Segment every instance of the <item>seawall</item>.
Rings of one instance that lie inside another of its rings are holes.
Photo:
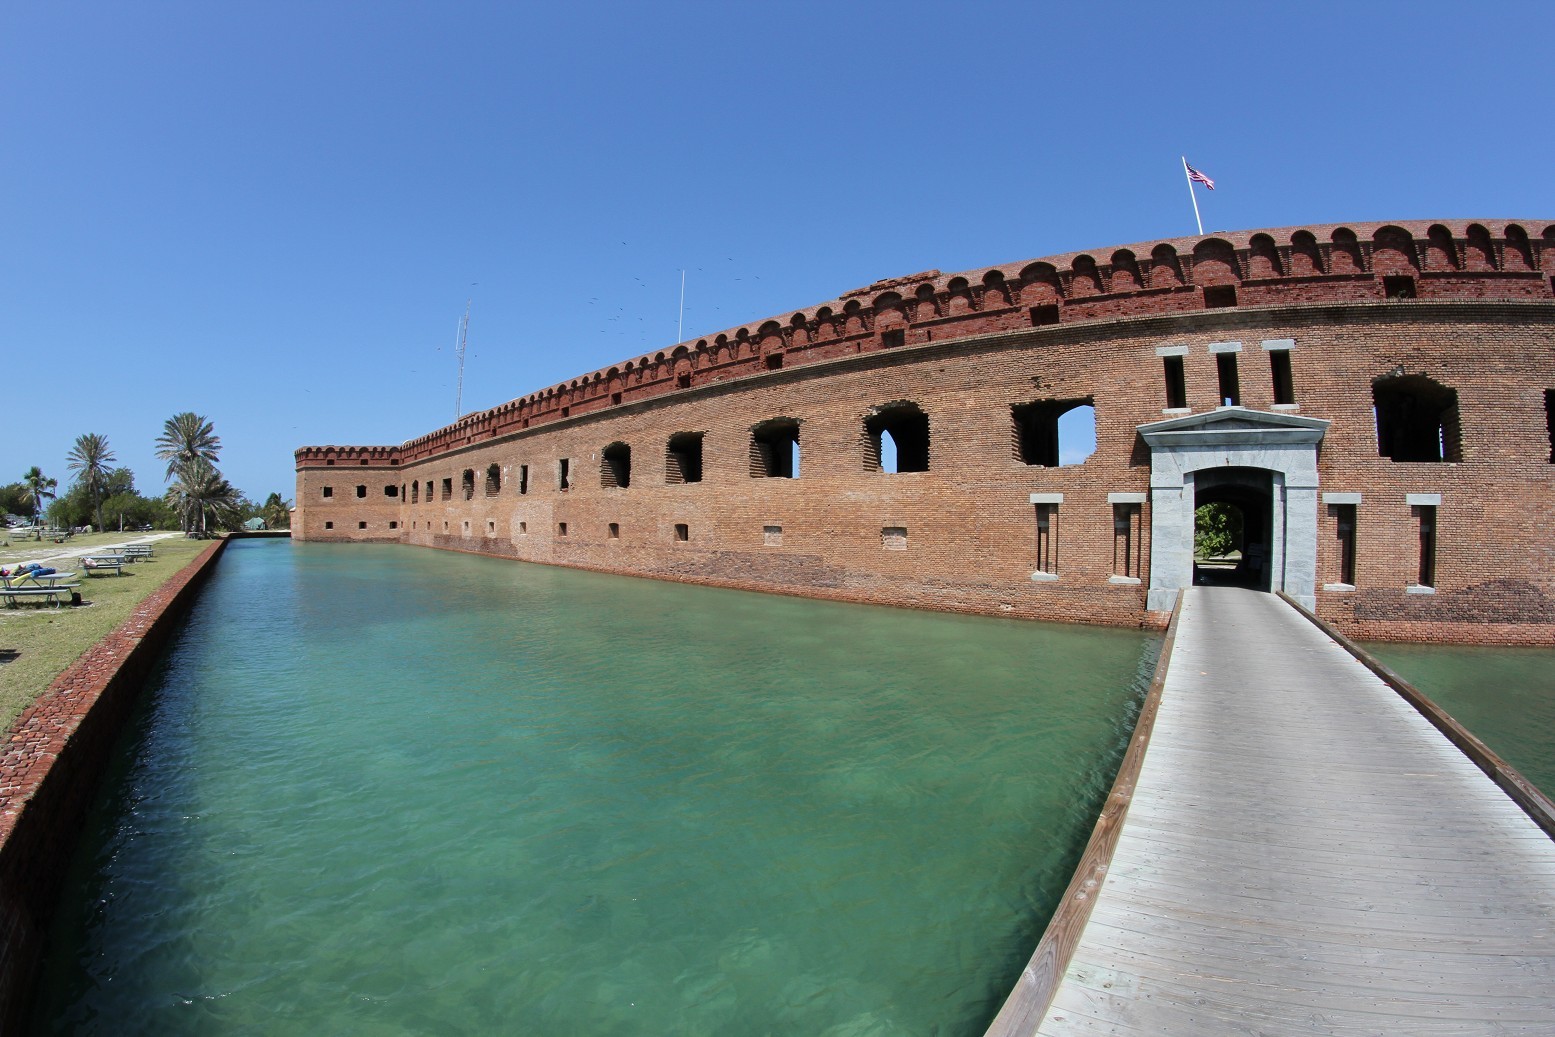
[[[85,652],[11,725],[0,761],[0,1034],[21,1033],[62,883],[112,751],[152,669],[227,544],[219,539],[140,603],[127,621]]]

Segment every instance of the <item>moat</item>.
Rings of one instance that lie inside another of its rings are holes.
[[[149,690],[116,761],[70,877],[39,1004],[37,1032],[116,1033],[937,1034],[979,1033],[1011,987],[1066,882],[1127,739],[1160,642],[1139,632],[961,617],[723,591],[405,548],[234,542]]]

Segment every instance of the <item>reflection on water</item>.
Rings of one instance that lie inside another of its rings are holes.
[[[241,541],[232,545],[166,663],[111,778],[68,889],[40,1004],[39,1032],[114,1034],[978,1034],[1020,970],[1066,880],[1119,758],[1159,643],[1136,632],[986,620],[702,589],[412,549]]]
[[[1366,643],[1365,648],[1428,696],[1548,795],[1555,796],[1555,649],[1541,648],[1424,645]]]

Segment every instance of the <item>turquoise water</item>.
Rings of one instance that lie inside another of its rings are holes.
[[[84,1034],[860,1035],[980,1033],[1023,966],[1084,842],[1127,739],[1159,642],[1135,632],[969,618],[704,589],[415,549],[241,540],[231,545],[142,705],[71,874],[39,1003],[38,1032]]]
[[[1555,796],[1555,649],[1539,648],[1449,646],[1366,643],[1366,649],[1433,700],[1548,795]]]

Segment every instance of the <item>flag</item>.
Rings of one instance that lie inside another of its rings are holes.
[[[1184,161],[1184,164],[1188,174],[1190,181],[1194,181],[1204,184],[1208,190],[1215,190],[1214,181],[1207,176]]]

